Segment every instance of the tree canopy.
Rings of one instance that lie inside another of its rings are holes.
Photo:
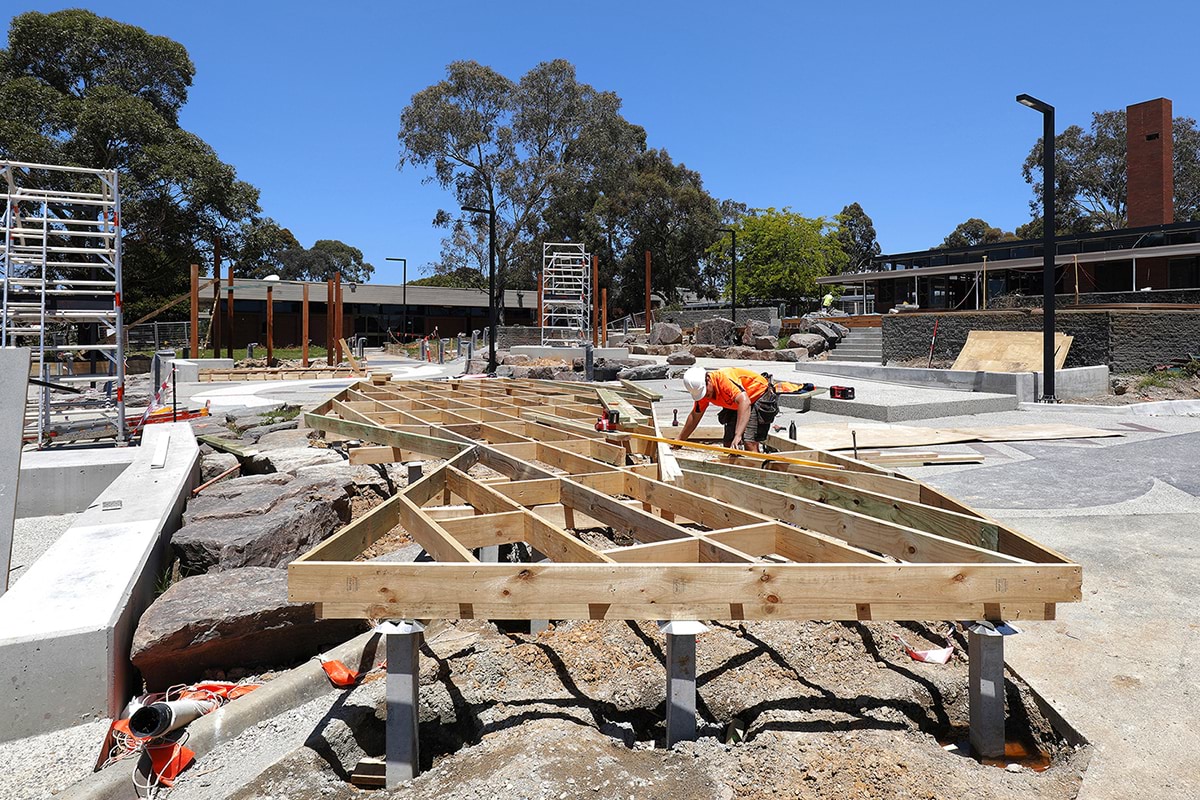
[[[29,12],[12,18],[6,49],[0,50],[0,159],[119,171],[122,210],[125,311],[136,317],[187,289],[190,263],[212,264],[217,242],[223,258],[235,258],[252,272],[275,273],[282,254],[298,247],[291,233],[260,216],[258,188],[238,179],[234,167],[222,161],[206,142],[178,126],[179,111],[187,100],[195,69],[184,46],[170,39],[81,9],[45,13]],[[319,259],[370,273],[359,252],[335,241],[322,246]],[[44,180],[68,180],[61,172]]]
[[[1125,110],[1094,112],[1088,131],[1077,125],[1070,126],[1055,137],[1055,172],[1056,232],[1060,235],[1121,228],[1127,224],[1127,123]],[[1190,221],[1200,219],[1200,130],[1195,119],[1188,117],[1174,117],[1173,127],[1175,221]],[[1037,235],[1041,232],[1043,139],[1039,137],[1024,162],[1022,174],[1034,191],[1030,209],[1036,225],[1019,229],[1019,233]]]
[[[603,280],[611,285],[613,302],[641,307],[643,251],[653,252],[653,288],[673,297],[679,287],[695,288],[701,280],[701,263],[721,221],[718,203],[704,190],[699,174],[673,161],[665,150],[647,150],[644,130],[621,117],[619,97],[579,82],[569,61],[558,60],[539,64],[515,82],[474,61],[449,64],[446,79],[417,93],[402,113],[400,133],[401,166],[422,166],[432,170],[427,179],[453,191],[460,204],[495,210],[497,230],[497,289],[532,286],[541,263],[541,244],[545,241],[580,241],[599,256]],[[449,228],[436,274],[455,274],[487,264],[486,216],[439,212],[434,223]]]
[[[865,212],[859,203],[855,202],[844,207],[837,217],[838,229],[837,240],[848,258],[846,272],[860,272],[869,268],[870,260],[880,254],[881,250],[871,218]]]
[[[990,225],[984,220],[977,218],[970,218],[957,226],[944,240],[939,249],[963,248],[1006,241],[1012,241],[1018,238],[1015,234]]]
[[[734,227],[738,235],[738,255],[737,284],[739,296],[748,300],[796,302],[822,294],[824,290],[816,284],[816,279],[845,271],[849,259],[839,242],[837,222],[820,217],[808,218],[787,209],[766,208],[750,210]],[[726,251],[726,244],[731,240],[727,237],[713,246],[714,251]]]

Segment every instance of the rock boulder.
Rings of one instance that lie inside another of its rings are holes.
[[[769,325],[767,322],[758,320],[751,320],[746,323],[742,332],[741,340],[741,344],[748,346],[755,346],[755,338],[769,335]]]
[[[665,364],[651,364],[641,366],[627,367],[622,369],[617,373],[617,377],[621,379],[637,381],[644,380],[659,380],[667,378],[669,367]]]
[[[247,567],[242,569],[185,578],[168,588],[142,615],[133,638],[131,660],[143,675],[149,691],[162,691],[174,684],[193,683],[203,678],[206,671],[281,666],[315,655],[364,631],[366,624],[358,620],[317,620],[313,605],[287,602],[287,570],[262,567]]]
[[[760,351],[773,350],[777,347],[777,341],[776,337],[770,335],[754,336],[751,344],[755,349]]]
[[[186,575],[248,566],[280,567],[285,565],[333,533],[350,519],[350,498],[341,480],[325,477],[303,480],[281,473],[243,477],[216,484],[191,501],[184,515],[184,525],[172,536],[171,545]]]
[[[682,342],[682,330],[680,326],[672,323],[663,322],[653,324],[651,330],[648,343],[652,345],[673,345]]]
[[[826,349],[827,343],[824,337],[814,333],[798,333],[790,335],[787,344],[788,349],[803,348],[807,351],[809,356],[815,355]]]
[[[682,350],[671,353],[667,357],[667,363],[670,365],[693,365],[696,361],[696,357],[686,350]]]
[[[734,333],[734,324],[732,320],[721,318],[712,318],[700,322],[696,325],[694,343],[700,345],[706,345],[726,346],[733,343]]]

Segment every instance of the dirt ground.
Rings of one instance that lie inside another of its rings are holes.
[[[909,660],[892,636],[900,634],[916,648],[943,646],[942,623],[776,623],[716,624],[697,639],[699,741],[663,749],[664,639],[655,625],[617,622],[568,622],[535,636],[503,632],[489,622],[463,621],[431,628],[421,658],[421,776],[403,788],[370,792],[374,797],[473,800],[487,798],[702,798],[715,800],[785,798],[1010,798],[1055,800],[1075,797],[1090,751],[1074,749],[1054,734],[1021,682],[1007,682],[1009,737],[1032,743],[1050,761],[1048,770],[984,765],[943,745],[965,740],[967,720],[966,662],[957,657],[945,666]],[[303,744],[283,756],[262,754],[248,781],[225,782],[220,775],[257,757],[254,741],[235,741],[200,760],[178,786],[180,798],[322,797],[334,800],[365,796],[346,781],[360,758],[382,756],[385,709],[381,669],[355,690],[329,693],[328,698],[265,728],[294,725]]]
[[[1119,374],[1112,377],[1111,382],[1113,393],[1074,402],[1081,402],[1098,405],[1128,405],[1143,402],[1188,399],[1200,399],[1200,375],[1164,371],[1144,374]]]

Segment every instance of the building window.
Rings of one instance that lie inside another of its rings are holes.
[[[1169,288],[1174,289],[1200,288],[1200,257],[1193,256],[1191,257],[1171,259],[1169,263]]]

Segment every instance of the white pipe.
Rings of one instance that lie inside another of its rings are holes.
[[[142,738],[158,737],[175,730],[216,709],[221,702],[215,698],[211,700],[184,700],[154,703],[137,709],[130,718],[129,725],[131,733]]]

